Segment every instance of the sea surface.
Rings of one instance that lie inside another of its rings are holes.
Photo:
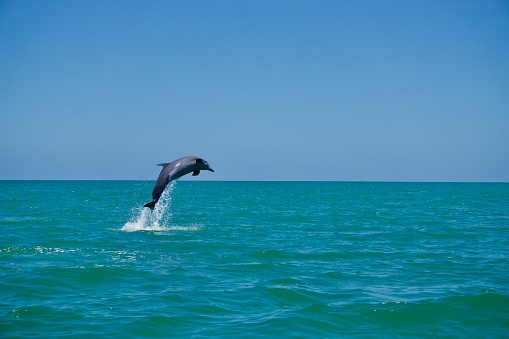
[[[210,182],[198,180],[171,183],[154,211],[141,207],[150,199],[154,181],[0,181],[0,338],[212,338],[216,337],[245,338],[509,338],[509,183],[397,183],[351,182]]]

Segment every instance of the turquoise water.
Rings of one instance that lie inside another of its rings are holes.
[[[509,338],[509,184],[453,183],[245,182],[178,181],[168,187],[157,209],[152,212],[140,206],[150,200],[153,181],[0,181],[0,338],[72,338],[265,337],[381,337],[436,337]]]

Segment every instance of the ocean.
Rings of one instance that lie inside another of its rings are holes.
[[[509,338],[509,183],[389,183],[367,182],[218,182],[197,180],[171,182],[154,212],[141,207],[150,200],[154,181],[0,181],[0,338],[259,338]]]

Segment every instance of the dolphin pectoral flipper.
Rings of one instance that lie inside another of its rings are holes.
[[[197,170],[193,171],[192,177],[193,176],[198,176],[200,172],[200,170]]]

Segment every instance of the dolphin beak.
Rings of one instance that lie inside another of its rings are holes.
[[[213,172],[215,171],[211,168],[208,169],[212,172]]]

